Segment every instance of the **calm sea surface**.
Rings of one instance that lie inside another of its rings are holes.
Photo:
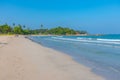
[[[111,35],[93,36],[45,36],[41,37],[39,36],[30,36],[29,38],[38,43],[39,43],[44,46],[49,47],[54,49],[65,53],[73,57],[73,59],[80,63],[85,65],[91,68],[93,72],[100,75],[104,77],[108,80],[120,80],[120,35],[118,34],[119,35],[115,34],[117,35]]]

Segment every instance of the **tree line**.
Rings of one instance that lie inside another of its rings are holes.
[[[11,26],[7,24],[2,24],[4,25],[0,25],[0,34],[19,34],[23,35],[36,34],[40,34],[49,35],[47,34],[52,35],[70,35],[83,34],[87,34],[87,32],[85,31],[80,31],[68,28],[59,26],[54,28],[49,29],[45,29],[42,24],[40,27],[40,29],[32,29],[26,28],[25,24],[24,26],[23,26],[19,24],[20,25],[17,25],[13,24],[12,28]]]

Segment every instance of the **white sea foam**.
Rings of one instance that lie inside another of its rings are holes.
[[[71,38],[57,37],[52,37],[53,39],[67,41],[74,41],[88,43],[97,44],[111,46],[112,47],[116,47],[117,44],[117,47],[120,46],[120,39],[104,39],[96,38],[98,39],[92,38],[83,38],[79,37],[75,38]]]
[[[102,39],[98,38],[97,40],[106,41],[116,41],[120,42],[120,39]]]

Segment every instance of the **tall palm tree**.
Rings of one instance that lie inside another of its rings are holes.
[[[43,29],[43,24],[41,24],[40,27],[40,35],[42,33]]]
[[[14,26],[15,26],[15,23],[11,24]]]
[[[23,28],[26,28],[25,24],[24,26],[23,24]]]
[[[43,27],[42,23],[40,27],[41,27],[42,30]]]

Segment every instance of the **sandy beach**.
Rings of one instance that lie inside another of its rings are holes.
[[[84,66],[76,62],[69,56],[63,53],[56,51],[55,50],[44,47],[23,37],[24,36],[18,37],[10,37],[6,36],[8,37],[0,37],[0,43],[8,43],[3,45],[5,46],[0,47],[0,80],[106,80],[100,76],[93,73],[90,68]]]
[[[4,46],[5,44],[9,43],[11,37],[12,38],[14,36],[0,36],[0,47]]]

